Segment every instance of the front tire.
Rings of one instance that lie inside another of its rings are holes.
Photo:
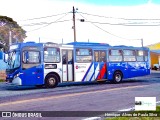
[[[55,74],[51,74],[47,76],[45,82],[45,86],[48,88],[53,88],[57,86],[58,84],[58,78]]]
[[[118,71],[117,70],[114,74],[113,79],[113,83],[121,83],[122,81],[122,77],[123,79],[122,73]]]

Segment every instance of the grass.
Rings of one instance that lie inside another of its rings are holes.
[[[160,117],[114,117],[112,118],[106,118],[106,120],[160,120]],[[136,111],[134,112],[129,112],[131,113],[135,113],[139,114],[137,113],[146,114],[144,113],[148,114],[152,112],[153,114],[154,112],[155,111]],[[160,106],[157,106],[156,109],[155,113],[156,112],[159,112],[160,115]]]
[[[4,82],[5,80],[0,79],[0,82]]]

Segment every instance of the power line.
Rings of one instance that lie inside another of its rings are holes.
[[[47,23],[49,22],[43,22],[37,23],[33,23],[21,25],[22,27],[27,26],[32,26],[41,25],[48,24],[57,23],[64,22],[71,21],[71,19],[69,20],[57,21],[51,22]]]
[[[129,20],[160,20],[160,19],[145,19],[143,18],[139,19],[131,18],[133,19],[127,18],[122,18],[110,17],[98,15],[87,13],[81,12],[77,12],[79,13],[88,15],[98,17],[108,18],[109,20],[109,18],[116,19]]]
[[[109,34],[118,38],[129,40],[141,40],[139,39],[130,39],[121,37],[117,35],[111,33],[103,29],[95,24],[91,22],[90,23],[99,29]],[[85,20],[86,18],[84,16],[79,13],[79,15],[83,17]]]
[[[38,30],[48,26],[51,25],[51,24],[56,22],[68,15],[68,13],[65,14],[65,15],[59,18],[53,22],[49,23],[46,25],[32,30],[26,32],[30,32]]]
[[[84,21],[87,22],[97,24],[103,24],[114,25],[127,26],[160,26],[160,21],[159,24],[153,24],[139,23],[108,23],[104,22],[90,21]]]
[[[41,17],[34,18],[22,20],[18,20],[21,21],[27,21],[39,19],[44,19],[45,18],[58,16],[63,15],[69,13],[69,12],[65,13],[62,13],[53,15]]]

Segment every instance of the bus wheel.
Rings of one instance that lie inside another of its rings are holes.
[[[57,86],[58,84],[58,79],[56,75],[55,74],[51,74],[47,76],[45,82],[45,86],[48,88],[53,88]]]
[[[122,82],[122,73],[118,71],[117,70],[114,74],[113,79],[113,83],[118,83]]]

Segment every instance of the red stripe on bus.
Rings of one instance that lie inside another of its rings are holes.
[[[106,64],[105,62],[101,70],[100,71],[99,75],[98,75],[97,79],[102,79],[104,76],[106,72]]]

